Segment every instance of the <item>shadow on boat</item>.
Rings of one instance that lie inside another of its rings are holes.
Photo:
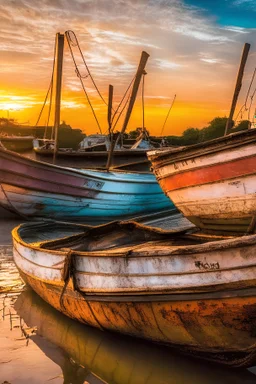
[[[15,304],[15,308],[18,314],[30,328],[32,327],[35,331],[28,335],[49,358],[62,368],[64,383],[81,384],[86,380],[91,384],[109,383],[107,384],[155,384],[188,383],[203,384],[230,383],[234,384],[241,383],[255,383],[255,375],[245,369],[232,369],[181,356],[174,352],[170,348],[154,345],[150,343],[128,337],[101,331],[81,324],[62,315],[46,303],[31,290],[25,290],[18,298]],[[54,344],[59,348],[50,348],[45,339]]]

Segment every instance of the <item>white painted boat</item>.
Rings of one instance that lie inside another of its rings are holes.
[[[148,152],[148,157],[152,163],[154,172],[163,190],[169,197],[180,211],[193,223],[204,230],[235,234],[254,233],[256,228],[256,157],[255,153],[256,129],[236,133],[207,142],[181,148],[160,150],[155,150]]]
[[[132,335],[171,345],[198,355],[204,354],[214,360],[221,360],[220,355],[232,358],[237,366],[238,356],[244,355],[244,366],[255,356],[256,335],[252,332],[256,325],[256,256],[256,235],[221,240],[217,237],[209,238],[181,231],[165,231],[132,222],[115,222],[110,224],[92,228],[62,224],[58,229],[58,223],[24,224],[13,230],[14,260],[24,280],[45,300],[54,307],[69,316],[89,325]]]

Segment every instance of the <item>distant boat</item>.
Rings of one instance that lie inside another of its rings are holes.
[[[159,211],[165,209],[174,209],[174,206],[164,194],[152,173],[138,173],[115,171],[80,170],[72,168],[62,167],[37,161],[0,148],[0,206],[5,208],[26,218],[43,217],[55,219],[71,219],[103,221],[108,221],[119,218],[130,217],[140,214]]]
[[[171,230],[167,231],[138,224],[134,222],[115,222],[93,228],[62,223],[24,223],[13,230],[14,260],[24,281],[28,284],[46,301],[64,314],[85,324],[104,330],[114,331],[169,345],[183,352],[214,361],[236,366],[252,366],[256,361],[256,288],[256,235],[246,236],[238,238],[212,237],[205,237],[183,230]]]
[[[58,148],[56,163],[64,166],[68,164],[75,167],[86,168],[90,167],[95,168],[105,168],[108,157],[111,144],[108,135],[90,135],[85,137],[77,150],[70,148]],[[150,169],[150,163],[147,158],[147,151],[154,148],[149,139],[138,138],[138,140],[124,140],[124,145],[117,145],[113,153],[112,166],[130,169],[133,170],[146,171]],[[51,162],[54,154],[54,141],[46,139],[33,139],[33,148],[37,158],[43,161]]]
[[[0,144],[5,148],[9,150],[17,152],[21,152],[28,151],[33,149],[33,141],[34,137],[32,136],[22,136],[6,135],[0,134]]]
[[[256,135],[256,128],[236,133],[210,141],[182,148],[157,150],[149,151],[148,156],[152,163],[154,172],[163,190],[170,198],[181,212],[193,223],[204,230],[213,231],[219,231],[220,233],[243,234],[255,232],[256,226],[255,214],[256,210],[256,157],[255,153]]]
[[[22,330],[43,353],[62,368],[64,383],[72,376],[73,382],[76,377],[82,380],[75,383],[81,383],[85,380],[93,384],[96,377],[95,383],[136,384],[179,384],[183,383],[198,384],[214,384],[218,383],[249,384],[255,384],[255,375],[247,370],[232,370],[227,367],[210,365],[185,357],[166,347],[153,345],[142,341],[120,335],[108,332],[104,332],[77,322],[70,319],[55,310],[31,290],[26,290],[20,294],[14,305],[16,311],[21,318]],[[48,348],[53,345],[59,348]]]

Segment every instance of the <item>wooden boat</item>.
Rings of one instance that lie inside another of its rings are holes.
[[[88,325],[104,330],[114,331],[166,344],[186,353],[235,366],[249,366],[256,362],[256,287],[256,235],[220,240],[217,236],[208,238],[183,231],[173,230],[166,231],[132,222],[114,222],[109,224],[92,228],[76,225],[66,224],[67,229],[57,223],[26,223],[12,230],[14,260],[23,279],[47,302],[66,315]]]
[[[78,323],[59,313],[46,303],[30,289],[20,295],[14,305],[17,313],[21,318],[20,322],[25,333],[43,352],[49,358],[61,367],[63,374],[64,382],[68,382],[68,378],[80,378],[81,382],[87,381],[94,384],[93,378],[98,378],[94,383],[137,384],[182,384],[186,382],[193,384],[213,384],[219,383],[248,384],[255,384],[255,375],[247,370],[234,370],[221,366],[206,364],[194,359],[189,359],[174,352],[169,348],[150,344],[138,339],[135,344],[134,339],[120,335],[101,331]],[[51,348],[53,343],[56,348]]]
[[[58,147],[56,164],[66,166],[68,165],[73,167],[88,168],[88,167],[95,168],[105,168],[109,154],[111,143],[108,135],[89,135],[83,141],[79,149],[65,148]],[[149,140],[143,140],[139,138],[131,145],[117,145],[113,152],[112,167],[140,171],[150,171],[150,163],[147,157],[147,151],[154,147]],[[38,160],[52,163],[54,152],[54,140],[36,139],[33,142],[33,149]]]
[[[100,168],[105,169],[109,153],[109,152],[105,147],[105,145],[98,144],[90,147],[74,150],[71,148],[59,148],[57,154],[56,165],[84,168],[91,168],[96,169]],[[112,167],[136,171],[149,172],[151,164],[147,158],[147,149],[143,148],[137,148],[133,149],[129,148],[121,148],[113,150],[113,154]],[[52,163],[54,149],[51,141],[50,143],[50,149],[48,146],[49,142],[43,145],[38,144],[39,140],[34,140],[34,151],[38,160],[45,162]]]
[[[34,137],[32,136],[28,136],[0,135],[0,142],[4,148],[17,152],[22,152],[31,150],[33,147],[33,142],[32,144]]]
[[[58,148],[58,156],[74,158],[72,157],[87,158],[93,157],[94,158],[103,157],[105,161],[104,165],[106,165],[106,160],[108,157],[111,143],[108,135],[90,135],[84,139],[80,147],[76,150],[69,148]],[[152,146],[149,141],[139,139],[137,143],[136,141],[132,146],[126,147],[119,145],[118,144],[113,152],[113,155],[119,157],[125,157],[127,162],[130,158],[131,159],[144,156],[143,159],[147,160],[146,152],[154,147]],[[54,152],[54,140],[36,139],[33,142],[33,149],[37,155],[46,156],[53,156]],[[98,139],[98,143],[96,140],[97,136],[101,136]],[[92,136],[92,139],[89,138]]]
[[[249,130],[233,134],[203,143],[176,149],[155,150],[148,152],[148,156],[153,166],[153,170],[163,190],[169,197],[180,211],[193,223],[204,230],[216,230],[222,233],[242,234],[255,232],[256,224],[256,157],[255,153],[256,129]]]
[[[148,156],[153,165],[154,172],[164,192],[169,196],[184,215],[193,223],[205,231],[216,232],[236,235],[254,233],[256,229],[256,194],[256,158],[254,152],[254,148],[256,140],[256,129],[230,134],[233,124],[233,117],[242,83],[243,73],[251,44],[245,43],[243,50],[234,93],[225,129],[224,137],[190,146],[176,149],[169,149],[161,151],[150,151]]]
[[[0,148],[0,206],[27,218],[32,217],[46,217],[54,219],[92,219],[103,221],[108,221],[114,218],[137,215],[139,214],[174,208],[174,206],[162,192],[153,174],[133,173],[117,171],[113,172],[90,170],[78,170],[71,168],[66,168],[36,161],[7,150]]]

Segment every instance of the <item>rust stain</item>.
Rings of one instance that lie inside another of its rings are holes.
[[[66,309],[61,308],[60,301],[61,287],[50,287],[45,283],[29,276],[21,275],[42,298],[58,310],[70,317],[97,328],[115,331],[167,344],[188,350],[192,350],[198,354],[202,353],[215,354],[219,351],[223,353],[237,353],[256,350],[256,296],[235,298],[180,301],[160,301],[156,300],[152,302],[143,301],[134,303],[130,300],[117,302],[111,301],[99,301],[95,300],[87,301],[86,297],[68,288],[63,298]]]

